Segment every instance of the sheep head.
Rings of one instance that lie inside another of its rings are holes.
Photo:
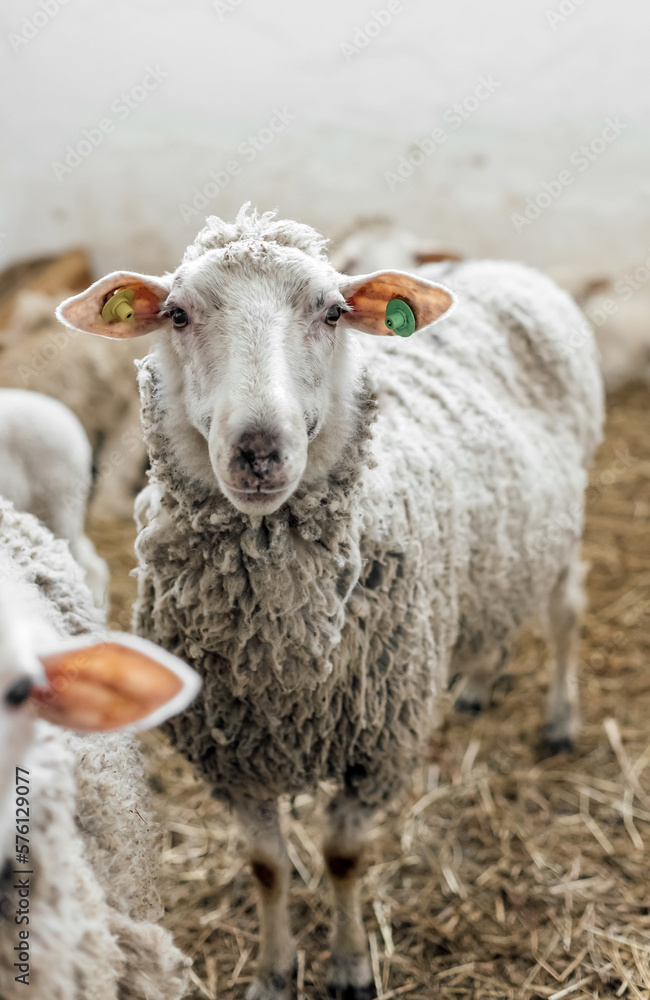
[[[246,211],[246,205],[233,225],[212,217],[173,274],[158,278],[117,271],[61,305],[57,316],[68,326],[109,337],[137,336],[156,329],[154,350],[163,354],[167,404],[174,410],[177,427],[189,423],[188,447],[204,448],[203,472],[242,513],[264,515],[276,510],[293,494],[305,475],[311,454],[324,450],[322,430],[343,422],[352,405],[358,368],[350,362],[350,329],[381,336],[404,335],[433,323],[451,310],[454,294],[438,284],[395,270],[354,277],[340,275],[325,258],[323,239],[309,227]],[[386,309],[399,302],[397,322]],[[312,475],[323,465],[312,462]]]

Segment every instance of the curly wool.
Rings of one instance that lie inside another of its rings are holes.
[[[160,918],[162,908],[155,884],[156,861],[160,848],[158,828],[147,805],[148,795],[142,757],[136,739],[130,734],[76,735],[38,721],[35,740],[24,766],[29,767],[31,811],[30,856],[33,870],[30,901],[30,996],[37,1000],[174,1000],[184,994],[186,959],[173,945],[170,934],[151,922]],[[17,512],[9,502],[0,499],[0,569],[17,582],[37,585],[38,611],[62,636],[101,632],[103,621],[65,542],[56,539],[32,516]],[[0,862],[0,998],[14,1000],[24,995],[26,987],[14,979],[16,933],[9,933],[4,921],[12,921],[15,902],[12,858]]]
[[[317,233],[312,227],[289,220],[277,220],[274,212],[259,213],[255,208],[249,212],[250,201],[242,206],[234,223],[229,223],[216,216],[209,216],[204,227],[186,250],[183,259],[183,263],[194,260],[210,250],[227,249],[226,259],[236,259],[239,255],[253,256],[272,245],[278,247],[291,247],[317,259],[325,259],[325,248],[328,241]]]
[[[24,583],[35,585],[44,599],[41,603],[42,609],[48,620],[61,634],[75,635],[98,631],[104,625],[102,612],[94,606],[79,566],[72,558],[67,541],[57,539],[33,516],[17,511],[12,503],[0,497],[0,551],[3,567],[10,565],[13,571]]]
[[[200,484],[179,480],[168,460],[164,440],[156,431],[156,368],[150,357],[140,370],[144,422],[152,461],[152,484],[140,498],[141,532],[136,545],[141,565],[135,628],[197,666],[206,689],[193,710],[166,724],[176,744],[203,769],[218,794],[242,783],[271,792],[297,792],[328,776],[354,785],[361,796],[374,802],[392,794],[404,769],[413,763],[437,686],[436,666],[445,650],[429,626],[426,587],[435,572],[445,573],[440,559],[427,560],[419,545],[392,552],[391,539],[368,546],[361,529],[361,472],[368,467],[367,443],[375,410],[374,398],[363,390],[358,398],[358,429],[329,478],[295,494],[276,516],[252,519],[240,513],[221,496],[209,494]],[[352,590],[365,596],[356,616],[348,612]],[[409,669],[412,649],[423,650],[421,669]],[[414,595],[413,574],[422,580],[421,597]],[[430,509],[430,528],[435,531],[437,512]],[[426,712],[413,712],[414,697]],[[444,511],[438,533],[446,534]]]
[[[166,725],[177,747],[201,768],[219,795],[239,787],[263,794],[298,793],[327,778],[349,786],[370,807],[389,797],[413,767],[425,736],[435,722],[437,697],[446,682],[453,652],[454,668],[509,639],[526,619],[544,613],[552,587],[571,561],[581,532],[586,465],[599,438],[602,421],[602,392],[593,344],[588,336],[572,354],[563,347],[581,314],[566,296],[538,273],[516,265],[489,263],[460,266],[453,279],[461,303],[452,316],[409,341],[367,337],[360,346],[371,378],[358,393],[358,423],[327,479],[301,487],[279,511],[265,518],[244,516],[218,493],[178,473],[163,428],[164,374],[154,352],[140,368],[143,425],[151,462],[150,484],[138,500],[138,597],[134,613],[134,629],[189,661],[205,678],[201,694],[189,711]],[[203,231],[198,252],[212,245]]]

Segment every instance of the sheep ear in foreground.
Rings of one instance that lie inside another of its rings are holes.
[[[145,335],[163,325],[162,308],[169,291],[165,279],[131,272],[118,272],[110,274],[96,282],[83,292],[63,301],[56,310],[56,317],[64,324],[73,329],[109,338],[124,339]]]
[[[64,649],[40,657],[45,670],[46,685],[32,689],[32,701],[40,718],[63,727],[87,731],[106,731],[126,728],[140,730],[153,727],[184,710],[196,696],[201,686],[200,676],[185,663],[147,640],[126,633],[108,632],[104,641],[89,644],[87,640],[72,640]]]
[[[400,271],[383,271],[342,281],[340,289],[352,311],[340,317],[342,323],[365,333],[383,336],[406,336],[433,323],[449,312],[455,303],[455,296],[449,289],[428,280]]]

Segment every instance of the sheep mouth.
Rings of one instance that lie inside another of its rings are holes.
[[[298,486],[301,476],[280,487],[266,488],[261,484],[255,488],[245,489],[237,489],[225,483],[221,486],[227,498],[233,506],[243,514],[264,516],[272,514],[279,510],[285,503],[289,501]]]
[[[267,489],[263,488],[261,484],[254,488],[248,489],[242,489],[236,488],[226,483],[227,488],[232,494],[246,498],[253,498],[279,494],[284,493],[287,491],[286,485],[278,488]]]
[[[272,513],[280,507],[291,495],[298,483],[291,483],[279,488],[265,488],[261,485],[250,489],[237,489],[224,482],[222,486],[227,497],[234,506],[243,513],[250,513],[257,511],[263,514]]]

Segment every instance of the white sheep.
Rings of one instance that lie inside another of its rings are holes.
[[[650,289],[635,282],[633,273],[627,276],[633,284],[623,278],[617,279],[612,285],[607,281],[594,283],[595,287],[588,282],[584,283],[578,294],[578,300],[594,328],[596,340],[600,352],[603,374],[608,391],[613,391],[633,381],[643,381],[650,386]]]
[[[134,360],[146,353],[147,340],[131,342],[122,352],[110,351],[110,345],[100,339],[80,337],[56,321],[54,311],[61,298],[38,292],[25,291],[18,294],[8,326],[0,331],[0,385],[45,393],[58,399],[70,408],[81,422],[91,442],[97,475],[92,504],[94,513],[103,518],[132,517],[134,498],[145,483],[146,456],[139,417],[139,403]]]
[[[347,274],[369,273],[386,268],[411,271],[425,264],[448,260],[459,260],[460,256],[456,251],[432,239],[425,239],[385,219],[377,219],[359,223],[340,241],[331,256],[331,263],[340,273]]]
[[[568,349],[565,339],[581,317],[573,301],[544,276],[515,264],[488,261],[456,265],[454,294],[440,285],[396,271],[344,278],[326,261],[323,239],[308,226],[245,210],[232,225],[212,216],[174,274],[159,278],[117,271],[60,306],[60,319],[76,328],[121,339],[155,330],[152,351],[140,369],[144,429],[151,461],[150,483],[137,504],[139,573],[135,629],[189,660],[204,676],[203,695],[168,727],[178,747],[201,768],[217,794],[231,799],[242,821],[260,894],[262,949],[250,998],[286,998],[294,956],[287,905],[290,864],[278,822],[277,795],[313,789],[322,778],[337,781],[340,789],[328,809],[324,849],[336,901],[328,986],[350,1000],[372,996],[372,981],[360,911],[358,876],[371,813],[408,779],[434,723],[449,673],[491,671],[521,625],[535,615],[546,615],[558,665],[549,698],[547,738],[554,748],[564,747],[575,727],[575,648],[581,592],[579,555],[587,465],[602,432],[602,388],[593,342],[587,337]],[[427,327],[411,339],[388,335],[414,327]]]
[[[198,689],[198,678],[184,663],[135,637],[106,632],[67,547],[30,515],[17,512],[7,500],[0,500],[0,995],[3,1000],[17,1000],[28,995],[35,1000],[178,1000],[184,993],[188,962],[157,923],[162,911],[155,884],[159,853],[158,829],[149,804],[143,761],[132,730],[156,724],[186,706]],[[62,725],[88,734],[63,732]],[[125,732],[90,732],[126,728]]]
[[[17,389],[0,389],[0,495],[10,500],[18,509],[34,514],[58,537],[68,541],[73,556],[85,572],[87,583],[98,607],[106,605],[109,574],[108,566],[98,555],[91,540],[84,533],[86,510],[92,483],[92,457],[90,444],[81,423],[67,407],[57,400],[43,394]]]

